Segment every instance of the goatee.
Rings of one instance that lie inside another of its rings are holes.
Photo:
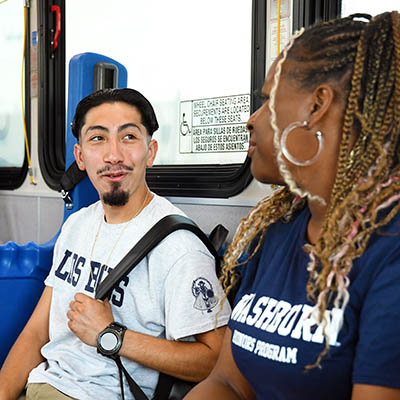
[[[104,203],[110,206],[123,206],[128,202],[129,198],[129,193],[120,189],[120,185],[117,181],[112,184],[112,190],[109,192],[102,195],[102,199]]]

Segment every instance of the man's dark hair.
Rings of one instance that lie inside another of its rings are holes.
[[[73,135],[79,140],[80,133],[85,121],[86,116],[89,110],[105,103],[123,102],[136,108],[141,115],[141,122],[146,128],[149,135],[152,136],[153,134],[159,127],[154,110],[150,102],[139,92],[133,89],[127,88],[118,88],[116,89],[106,89],[97,91],[82,99],[78,104],[76,108],[75,115],[71,124]]]

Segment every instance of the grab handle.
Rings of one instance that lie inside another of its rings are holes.
[[[52,41],[52,48],[53,52],[56,51],[56,50],[58,46],[58,40],[60,36],[61,30],[61,13],[60,6],[56,5],[52,5],[51,8],[51,12],[55,12],[56,14],[56,29],[55,34]]]

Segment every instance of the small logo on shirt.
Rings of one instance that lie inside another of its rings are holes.
[[[211,284],[207,279],[200,277],[193,281],[192,286],[192,291],[194,298],[195,296],[194,308],[203,311],[212,312],[212,308],[214,308],[218,301]]]

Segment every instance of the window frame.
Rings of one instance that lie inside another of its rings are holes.
[[[51,189],[59,191],[61,178],[65,170],[65,146],[66,129],[65,72],[66,68],[65,63],[65,0],[54,0],[50,2],[45,0],[38,0],[38,30],[39,42],[38,55],[40,68],[38,74],[39,85],[38,98],[38,153],[40,169],[45,182]],[[53,40],[56,32],[56,13],[51,11],[53,5],[59,7],[61,27],[57,48],[53,50],[54,44]]]
[[[51,18],[48,11],[53,3],[61,6],[62,26],[65,27],[65,0],[54,0],[49,4],[44,0],[38,0],[38,6],[40,33],[39,51],[40,63],[39,80],[40,84],[39,99],[39,161],[42,174],[47,184],[54,190],[60,190],[59,183],[65,168],[65,150],[61,153],[60,148],[52,148],[50,132],[57,117],[65,118],[65,103],[62,109],[54,106],[49,99],[53,98],[65,101],[65,86],[62,94],[55,92],[65,84],[65,29],[62,29],[59,44],[63,48],[59,55],[60,61],[64,56],[64,61],[53,71],[49,65]],[[209,164],[162,165],[153,167],[147,170],[146,176],[149,187],[155,192],[163,196],[190,197],[207,197],[226,198],[239,193],[251,182],[252,178],[247,157],[242,164],[227,164],[223,165]],[[266,67],[266,40],[267,0],[252,0],[251,85],[250,83],[251,113],[261,106],[261,101],[255,94],[256,90],[262,87],[265,77]],[[65,119],[64,124],[53,130],[58,136],[65,138]],[[54,75],[57,80],[56,88],[46,81]],[[63,165],[63,170],[56,166]],[[56,162],[51,161],[55,158]]]
[[[59,183],[65,169],[66,104],[65,99],[65,0],[38,0],[39,77],[38,113],[38,143],[39,163],[42,175],[50,188],[58,191],[61,187]],[[248,156],[242,164],[176,165],[166,165],[154,166],[147,171],[147,180],[151,189],[162,196],[189,197],[206,197],[225,198],[233,196],[244,190],[252,180]],[[262,87],[266,71],[266,50],[267,0],[252,0],[251,82],[250,86],[251,100],[251,113],[261,106],[261,101],[255,94],[256,90]],[[319,20],[325,21],[340,16],[341,8],[341,0],[293,0],[293,30],[308,26]],[[30,52],[31,35],[30,28],[30,16],[28,12],[25,60],[25,107],[26,127],[29,145],[31,140],[31,107]],[[0,190],[11,190],[19,188],[25,180],[28,170],[26,151],[22,167],[0,167]],[[58,5],[61,10],[61,29],[58,48],[51,59],[51,43],[54,33],[54,18],[51,12],[51,5]]]

